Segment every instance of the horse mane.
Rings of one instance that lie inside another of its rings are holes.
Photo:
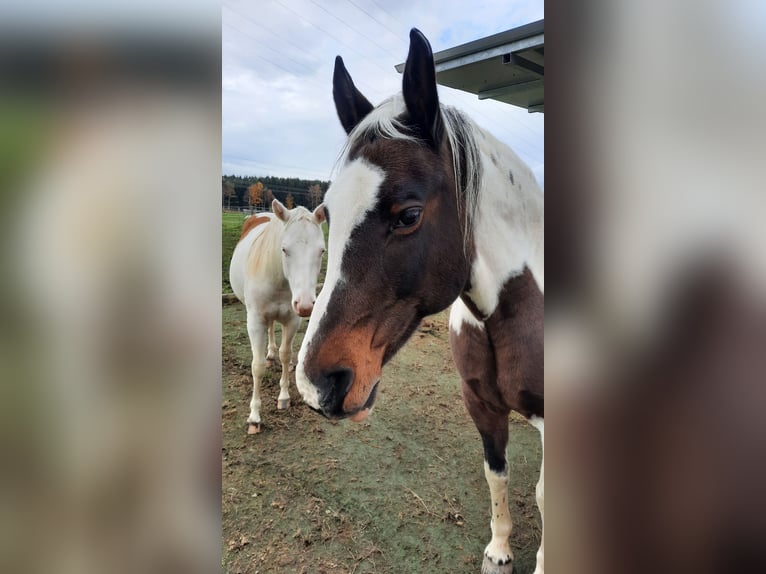
[[[268,223],[263,224],[263,230],[253,243],[251,247],[251,257],[250,264],[252,268],[261,272],[266,273],[278,282],[283,276],[283,271],[281,257],[281,243],[285,226],[282,221],[270,214]]]
[[[465,211],[464,247],[468,246],[477,209],[479,192],[482,184],[483,170],[475,134],[478,129],[466,115],[453,107],[440,104],[445,133],[450,147],[457,194],[457,203],[459,217]],[[364,117],[356,127],[351,131],[335,165],[335,169],[346,162],[349,151],[356,142],[372,134],[383,139],[409,141],[422,143],[421,139],[415,136],[408,127],[400,118],[407,111],[401,93],[385,100]]]

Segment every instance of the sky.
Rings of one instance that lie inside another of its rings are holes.
[[[357,87],[375,105],[401,90],[401,76],[393,67],[406,60],[409,44],[409,30],[415,26],[427,36],[435,52],[544,18],[542,0],[351,0],[222,0],[222,173],[228,175],[268,175],[329,180],[346,135],[338,121],[332,97],[332,76],[335,56],[340,54]],[[544,115],[491,100],[479,100],[475,95],[439,85],[439,100],[462,110],[514,150],[534,172],[539,182],[544,184]]]

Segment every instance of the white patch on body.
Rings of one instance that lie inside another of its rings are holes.
[[[471,274],[472,289],[467,294],[485,316],[491,315],[498,303],[499,293],[508,279],[523,272],[525,265],[529,268],[540,290],[544,292],[544,196],[531,171],[512,150],[487,133],[474,125],[475,132],[483,132],[483,137],[477,137],[483,169],[483,181],[473,227],[476,255]],[[513,184],[509,179],[513,172]]]
[[[450,310],[449,323],[449,327],[456,335],[460,335],[463,324],[467,324],[483,330],[484,328],[484,323],[478,319],[476,317],[473,313],[465,304],[461,298],[457,298],[453,303]]]
[[[255,241],[265,230],[269,222],[264,223],[252,228],[245,237],[240,240],[235,247],[230,264],[229,273],[230,282],[233,292],[240,301],[244,303],[245,301],[244,291],[245,287],[245,271],[247,266],[247,262],[252,246]],[[257,217],[266,217],[273,219],[273,215],[269,213],[261,213]]]
[[[328,241],[328,252],[327,271],[324,285],[316,301],[298,357],[298,364],[296,370],[296,385],[305,402],[314,408],[319,408],[318,394],[315,386],[306,378],[303,363],[308,349],[322,319],[326,313],[330,298],[337,284],[344,280],[341,274],[341,263],[352,232],[360,225],[368,213],[373,210],[377,202],[380,187],[385,178],[384,172],[378,167],[358,158],[344,166],[328,190],[325,197],[325,205],[329,214],[330,223]]]

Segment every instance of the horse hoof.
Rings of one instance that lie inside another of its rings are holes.
[[[251,423],[248,423],[247,433],[248,435],[259,434],[261,431],[261,424],[259,423],[255,423],[249,422]]]
[[[290,399],[280,399],[277,406],[278,410],[285,410],[289,408],[290,406]]]
[[[481,572],[483,574],[512,574],[513,570],[513,561],[511,560],[504,564],[497,564],[491,560],[486,556],[484,556]]]

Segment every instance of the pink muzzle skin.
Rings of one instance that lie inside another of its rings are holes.
[[[293,309],[298,316],[303,317],[309,317],[313,311],[314,303],[312,302],[307,304],[303,302],[293,301],[292,303]]]

